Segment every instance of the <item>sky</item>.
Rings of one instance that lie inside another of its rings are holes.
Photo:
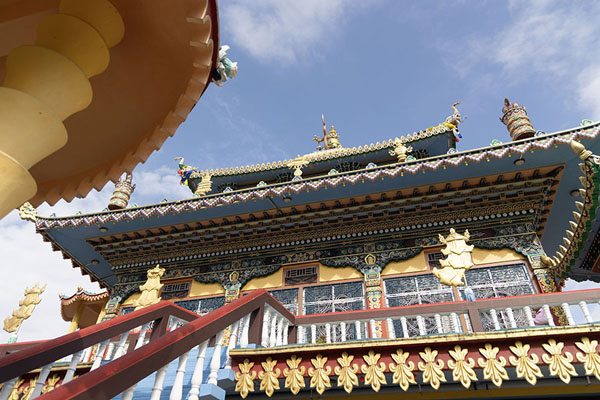
[[[334,124],[344,146],[351,147],[378,142],[437,125],[452,113],[451,104],[460,100],[459,110],[466,118],[460,129],[462,136],[458,150],[486,147],[494,139],[510,141],[507,130],[499,120],[505,96],[526,106],[534,127],[547,133],[578,126],[582,119],[600,120],[600,23],[600,2],[578,1],[431,1],[281,0],[223,0],[219,2],[221,43],[230,45],[229,57],[240,65],[237,77],[220,87],[211,84],[184,124],[164,146],[133,172],[136,188],[131,201],[140,205],[190,197],[190,192],[178,183],[176,156],[185,156],[185,163],[201,169],[220,168],[278,161],[314,151],[313,135],[321,135],[321,113],[329,125]],[[0,318],[5,318],[16,308],[25,288],[39,282],[48,284],[34,315],[23,323],[18,341],[52,338],[65,333],[69,325],[60,318],[58,293],[73,294],[78,285],[95,292],[100,290],[38,236],[32,223],[20,220],[15,211],[0,221],[0,265],[4,273],[0,300]],[[60,202],[53,208],[43,204],[38,210],[40,215],[70,216],[78,212],[98,212],[106,207],[114,186],[110,182],[104,189],[70,203]],[[590,288],[594,284],[568,282],[567,289]],[[9,335],[2,330],[0,342],[6,342]]]

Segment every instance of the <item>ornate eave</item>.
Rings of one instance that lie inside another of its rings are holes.
[[[315,246],[325,246],[329,236],[334,245],[338,235],[345,235],[345,243],[351,242],[351,235],[362,236],[371,232],[376,242],[390,235],[403,240],[410,232],[423,235],[424,221],[432,231],[446,221],[459,230],[476,223],[467,218],[491,218],[505,201],[501,193],[524,193],[525,197],[501,213],[510,220],[533,208],[531,233],[541,237],[547,251],[552,251],[564,235],[560,232],[569,224],[563,209],[574,205],[569,193],[571,183],[580,175],[579,170],[569,159],[575,157],[568,146],[572,139],[595,139],[600,131],[600,124],[587,126],[487,148],[338,174],[304,179],[294,182],[117,211],[61,218],[36,218],[38,231],[81,270],[108,288],[117,284],[117,275],[137,269],[142,271],[155,262],[177,265],[226,263],[228,258],[253,257],[269,248],[274,252],[296,251],[292,240],[320,240]],[[332,218],[338,221],[330,236],[326,227],[311,229],[297,225],[301,222]],[[288,242],[281,231],[270,231],[276,225],[288,227],[284,230],[292,236]],[[507,242],[496,241],[483,248],[511,247]],[[431,209],[426,205],[441,202],[455,205]],[[157,254],[153,250],[153,243],[163,243],[163,248]],[[400,210],[413,210],[414,216],[396,213]],[[512,161],[522,158],[527,160],[523,166]],[[367,218],[349,219],[353,213]],[[443,215],[445,211],[457,215],[447,218]],[[142,249],[147,259],[136,256]],[[560,207],[553,206],[555,199],[560,199]],[[539,192],[540,198],[525,198]],[[529,156],[530,151],[538,153],[535,157]],[[458,217],[466,221],[463,228]],[[545,229],[546,224],[553,224],[550,230]],[[266,246],[276,238],[272,248]],[[561,160],[568,164],[555,164]],[[100,263],[90,265],[94,259]],[[403,218],[388,218],[397,215]]]

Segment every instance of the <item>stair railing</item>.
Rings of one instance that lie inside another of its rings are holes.
[[[257,290],[245,296],[221,307],[210,313],[191,320],[184,317],[180,314],[176,316],[190,322],[144,344],[138,340],[134,350],[120,357],[110,361],[72,381],[60,386],[42,397],[45,400],[86,399],[109,399],[121,394],[121,400],[132,399],[138,383],[143,379],[156,372],[150,399],[160,399],[163,390],[167,365],[178,358],[177,372],[171,390],[170,399],[181,399],[183,387],[183,377],[189,358],[190,350],[198,348],[191,384],[189,399],[196,400],[203,391],[224,396],[223,381],[228,381],[231,385],[234,379],[230,357],[226,357],[225,367],[221,368],[221,356],[225,344],[227,353],[230,348],[261,344],[264,315],[266,307],[277,317],[278,325],[282,315],[281,326],[293,326],[295,316],[264,290]],[[210,371],[207,384],[203,384],[202,369],[205,359],[207,347],[213,347],[214,351],[210,363]],[[287,330],[286,341],[295,342],[295,329]],[[283,328],[275,334],[280,336],[283,343]],[[105,337],[115,336],[114,332]],[[103,336],[100,341],[107,339]]]

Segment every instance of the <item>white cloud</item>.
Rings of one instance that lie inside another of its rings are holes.
[[[565,86],[565,98],[561,100],[579,107],[593,119],[600,119],[600,68],[597,63],[600,58],[600,25],[597,21],[600,14],[600,3],[571,1],[567,2],[542,0],[538,1],[512,1],[509,6],[510,20],[501,31],[489,36],[467,39],[467,47],[462,60],[455,64],[457,72],[465,79],[476,66],[483,66],[487,63],[500,66],[502,73],[506,76],[500,81],[518,84],[529,79],[539,79],[548,84]]]
[[[343,24],[343,19],[350,7],[362,6],[360,2],[353,2],[341,0],[314,0],[292,1],[270,0],[254,0],[250,2],[244,1],[233,1],[221,5],[221,20],[227,31],[231,34],[236,46],[243,48],[253,56],[266,64],[271,64],[275,62],[281,64],[291,64],[296,62],[303,56],[316,54],[322,50],[322,44],[330,36],[335,34],[336,29]]]
[[[73,269],[70,260],[63,260],[61,253],[52,251],[51,244],[43,242],[41,235],[35,233],[34,223],[20,220],[17,211],[13,211],[0,221],[0,263],[3,280],[0,307],[0,323],[18,307],[18,301],[22,299],[25,288],[33,286],[37,281],[48,286],[41,296],[42,300],[31,317],[24,322],[18,336],[20,341],[47,339],[59,336],[67,332],[69,324],[63,321],[60,314],[59,292],[68,295],[75,293],[78,285],[93,292],[100,292],[99,284],[91,283],[88,276],[82,276],[79,269]],[[174,200],[190,197],[189,189],[181,186],[175,168],[162,166],[153,171],[139,171],[134,173],[134,182],[137,186],[130,203],[136,201],[141,205],[160,202],[164,197]],[[102,211],[107,205],[115,185],[109,182],[100,192],[92,191],[85,199],[75,199],[69,203],[61,201],[52,207],[45,204],[38,208],[38,213],[43,216],[48,216],[54,213],[58,216],[70,216],[78,212],[89,213]],[[6,343],[10,335],[2,330],[0,334],[0,342]]]
[[[134,202],[141,206],[152,202],[154,203],[159,202],[166,198],[171,201],[189,198],[192,197],[192,193],[185,185],[181,185],[179,176],[177,173],[177,164],[173,160],[173,166],[167,166],[164,165],[154,170],[136,172],[133,176],[133,182],[137,185],[132,195],[130,205]]]

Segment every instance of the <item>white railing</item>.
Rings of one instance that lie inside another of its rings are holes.
[[[330,343],[343,342],[353,340],[378,339],[385,338],[404,338],[438,334],[471,332],[472,330],[468,314],[462,313],[448,312],[450,313],[421,314],[415,315],[357,320],[340,321],[318,324],[297,325],[297,343],[302,344]]]
[[[294,323],[268,305],[265,305],[263,320],[261,340],[261,346],[266,347],[273,347],[288,344],[289,329]]]
[[[566,322],[569,326],[586,324],[600,322],[600,301],[578,301],[534,304],[526,306],[516,306],[501,308],[488,308],[480,310],[480,316],[484,331],[504,330],[509,329],[524,328],[540,326],[555,326],[558,312],[563,311]]]

